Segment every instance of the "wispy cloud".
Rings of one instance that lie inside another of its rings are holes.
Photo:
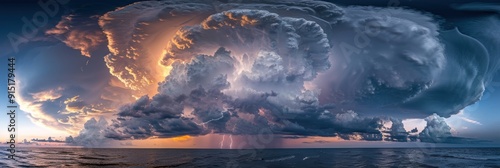
[[[474,120],[473,120],[462,116],[458,117],[464,121],[468,122],[469,123],[480,125],[484,125],[478,121]]]

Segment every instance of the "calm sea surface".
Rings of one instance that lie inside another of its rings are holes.
[[[423,148],[395,149],[273,149],[239,150],[210,150],[202,149],[198,150],[180,149],[96,149],[74,148],[17,148],[18,161],[8,160],[6,148],[1,148],[0,167],[125,167],[253,167],[339,167],[496,167],[500,167],[500,148],[439,148],[429,149]]]

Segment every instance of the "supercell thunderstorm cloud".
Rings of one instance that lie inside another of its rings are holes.
[[[54,28],[47,30],[46,34],[54,36],[89,59],[94,57],[100,45],[108,50],[103,59],[110,73],[104,77],[107,81],[96,84],[103,88],[93,91],[102,94],[97,101],[84,96],[84,90],[73,93],[66,92],[67,87],[40,90],[22,95],[27,103],[34,107],[31,118],[40,122],[79,123],[78,128],[64,127],[68,130],[77,130],[88,120],[75,141],[87,146],[96,145],[89,136],[101,139],[132,140],[154,138],[170,138],[187,135],[196,136],[211,134],[256,135],[267,129],[277,136],[305,136],[336,137],[347,140],[447,142],[461,142],[460,138],[454,136],[444,119],[457,114],[466,107],[479,101],[498,66],[498,50],[481,42],[491,40],[473,27],[445,29],[441,26],[437,16],[419,11],[394,7],[381,7],[343,6],[321,1],[230,0],[225,3],[209,0],[139,1],[98,16],[67,15]],[[406,119],[425,119],[427,126],[422,130],[405,130],[402,121]],[[456,6],[456,10],[487,10],[489,5]],[[54,100],[64,100],[63,109],[56,114],[43,112],[58,108]],[[498,27],[497,23],[483,19],[485,26]],[[84,27],[71,26],[76,22],[84,22]],[[110,122],[100,119],[96,113],[103,114]],[[108,93],[132,94],[134,98]]]

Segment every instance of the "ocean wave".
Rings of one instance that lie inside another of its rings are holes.
[[[81,156],[78,158],[82,159],[93,160],[106,160],[106,158],[93,157],[89,156]]]
[[[82,166],[128,166],[127,164],[119,163],[86,163],[80,162],[79,164]]]
[[[284,157],[274,159],[266,160],[264,161],[267,162],[274,162],[287,160],[295,158],[295,155],[290,156]]]
[[[182,163],[170,164],[163,166],[155,166],[155,168],[171,167],[179,167],[184,166],[188,164],[188,162],[184,162]]]
[[[500,161],[500,156],[492,156],[488,157],[484,156],[483,157],[479,156],[465,156],[455,155],[437,154],[432,154],[429,156],[434,157],[452,158],[461,159],[471,160],[486,161]]]
[[[302,159],[305,160],[314,158],[318,158],[319,156],[320,155],[316,155],[314,156],[307,156]]]

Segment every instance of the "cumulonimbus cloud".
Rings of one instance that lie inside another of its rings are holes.
[[[154,108],[161,97],[168,104],[173,102],[183,105],[166,111],[177,115],[166,115],[186,125],[185,132],[163,134],[166,123],[158,124],[164,127],[149,127],[147,123],[155,121],[155,115],[131,108],[121,109],[122,118],[115,121],[114,127],[124,129],[109,135],[120,137],[145,138],[144,135],[168,137],[185,134],[216,132],[238,134],[250,134],[256,131],[248,128],[270,127],[277,134],[329,136],[339,136],[347,139],[386,140],[407,141],[414,132],[406,132],[400,120],[383,117],[357,117],[358,113],[367,116],[393,116],[399,118],[425,117],[436,113],[442,116],[450,116],[479,99],[484,87],[484,82],[480,76],[484,76],[482,57],[486,57],[483,52],[475,52],[481,55],[473,62],[461,62],[468,54],[458,51],[465,46],[482,49],[462,35],[450,40],[450,32],[442,32],[432,16],[411,10],[395,8],[351,7],[343,8],[318,2],[320,6],[327,8],[335,17],[321,18],[320,12],[302,3],[262,4],[257,1],[249,4],[241,3],[219,5],[218,9],[224,11],[208,15],[200,23],[179,28],[167,44],[161,64],[172,68],[168,77],[159,85],[159,94],[151,99],[145,97],[150,103],[143,106]],[[427,97],[452,94],[465,95],[452,101],[436,101]],[[458,75],[464,79],[449,78],[451,72],[459,69],[478,73]],[[221,47],[230,52],[231,61],[219,60]],[[223,71],[217,71],[217,63],[209,60],[213,59],[227,63],[223,67],[232,67]],[[303,12],[294,16],[282,11],[286,8],[290,10],[295,7]],[[388,121],[393,123],[392,131],[384,126]],[[304,87],[305,82],[312,82],[313,88]],[[219,100],[204,100],[207,95]],[[351,109],[357,112],[346,112],[339,109]],[[444,88],[455,84],[454,89]],[[136,125],[133,130],[126,125]],[[137,130],[147,130],[136,135]],[[257,5],[265,9],[256,10]],[[219,49],[213,57],[209,55]],[[188,110],[191,117],[185,117]],[[345,117],[355,114],[354,118]]]
[[[98,18],[98,24],[107,38],[109,53],[104,59],[111,74],[124,84],[125,88],[148,94],[119,109],[118,116],[104,133],[107,137],[115,139],[145,139],[151,137],[172,137],[184,135],[202,135],[211,133],[256,134],[264,128],[272,130],[274,134],[309,136],[337,136],[344,139],[365,140],[414,141],[419,135],[427,142],[441,142],[436,134],[448,134],[439,117],[448,117],[480,99],[493,70],[491,61],[499,62],[490,58],[494,51],[482,45],[480,40],[456,30],[444,31],[430,14],[402,8],[355,7],[340,7],[331,3],[319,1],[280,1],[264,0],[219,2],[215,1],[177,1],[147,1],[134,3],[109,12]],[[427,118],[428,126],[420,135],[417,130],[404,130],[402,119],[411,118]],[[83,108],[83,101],[67,98],[66,106],[69,112]]]

